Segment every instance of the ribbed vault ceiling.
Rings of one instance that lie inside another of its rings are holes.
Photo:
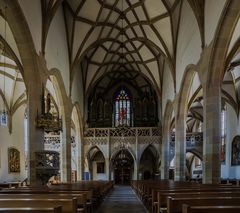
[[[90,88],[93,83],[106,72],[123,71],[136,71],[141,73],[147,77],[159,89],[162,81],[162,69],[163,63],[166,59],[170,66],[174,67],[174,63],[178,24],[181,0],[100,0],[69,0],[64,2],[64,11],[67,30],[70,59],[72,68],[85,59],[87,63],[87,75],[85,79],[85,87],[86,91]]]

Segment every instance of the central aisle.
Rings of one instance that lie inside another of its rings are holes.
[[[97,212],[98,213],[145,213],[147,212],[145,208],[141,202],[138,199],[134,192],[130,186],[125,186],[115,185],[113,190],[107,195],[104,201]]]

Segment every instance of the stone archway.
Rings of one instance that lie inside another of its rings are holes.
[[[151,179],[155,179],[157,174],[159,174],[159,156],[158,152],[154,146],[153,145],[149,145],[143,152],[140,159],[139,170],[139,174],[140,178],[146,180]]]
[[[102,151],[96,146],[94,146],[88,151],[87,156],[89,169],[90,177],[91,180],[106,180],[107,178],[106,172],[107,170],[106,166],[105,157]]]
[[[40,61],[35,49],[34,44],[28,25],[18,1],[15,0],[11,1],[4,0],[0,0],[0,7],[1,11],[4,11],[6,6],[8,11],[5,18],[10,28],[17,46],[20,55],[23,79],[26,86],[27,96],[27,131],[28,137],[29,159],[27,165],[29,169],[28,172],[28,179],[31,184],[41,184],[36,175],[36,171],[35,152],[43,149],[42,130],[37,129],[34,124],[37,116],[37,112],[41,112],[41,99],[38,97],[41,97],[42,85],[42,75],[40,71]]]
[[[202,178],[202,158],[198,157],[200,156],[196,154],[193,152],[190,151],[186,152],[186,170],[187,168],[186,175],[186,179],[189,180],[198,179]]]

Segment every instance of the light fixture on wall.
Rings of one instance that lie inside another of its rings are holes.
[[[3,105],[3,109],[1,111],[0,122],[1,126],[7,126],[8,122],[8,112],[6,108],[6,101],[7,101],[6,97],[6,93],[5,89],[6,85],[6,79],[5,81],[6,75],[6,46],[7,45],[3,44],[3,49],[1,54],[4,58],[3,59],[3,88],[2,95]],[[6,12],[7,8],[5,5],[4,16],[4,42],[7,42],[7,29]]]

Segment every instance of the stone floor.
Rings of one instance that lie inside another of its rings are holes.
[[[97,213],[146,213],[148,212],[143,205],[134,192],[130,186],[115,185],[113,190],[107,195],[104,201],[96,212]]]

